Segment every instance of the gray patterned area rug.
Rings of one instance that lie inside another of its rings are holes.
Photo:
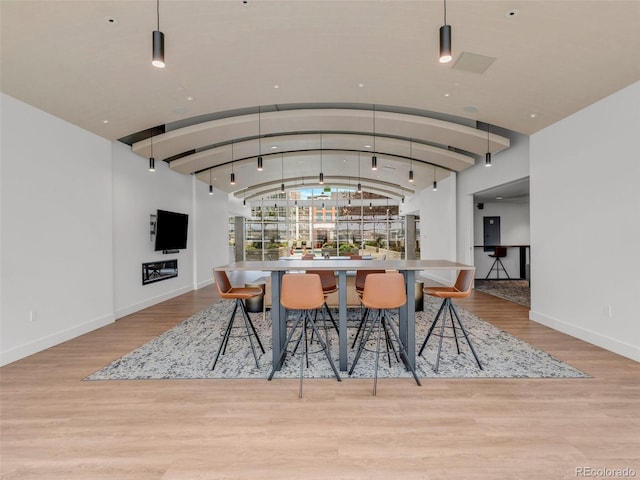
[[[233,334],[225,354],[221,356],[214,371],[209,368],[221,341],[224,329],[233,307],[233,301],[219,301],[145,344],[85,378],[85,380],[199,379],[232,378],[266,378],[270,372],[271,358],[271,321],[268,311],[265,319],[260,313],[250,314],[265,348],[264,355],[258,350],[260,368],[256,367],[241,317],[237,317]],[[433,371],[439,338],[431,337],[421,357],[417,357],[417,374],[423,378],[580,378],[589,376],[580,371],[480,319],[466,310],[457,308],[483,366],[483,370],[479,369],[465,340],[460,341],[461,354],[457,354],[455,342],[450,333],[444,337],[438,375]],[[416,312],[416,341],[418,350],[440,304],[430,297],[425,299],[424,312]],[[305,378],[329,378],[334,375],[322,352],[309,354],[309,366],[305,372]],[[411,377],[410,373],[391,355],[391,367],[386,354],[380,356],[379,377]],[[372,378],[375,354],[365,349],[351,378]],[[301,348],[295,355],[289,355],[282,369],[276,373],[275,378],[296,378],[299,374]],[[349,309],[349,367],[355,356],[355,351],[350,348],[356,331],[360,313],[358,309]],[[326,326],[333,359],[338,365],[338,338],[335,329]],[[309,345],[309,352],[320,350],[316,341]],[[349,377],[347,372],[341,372],[343,379]],[[319,319],[320,329],[324,333],[324,327]],[[370,341],[370,347],[376,346]]]
[[[475,289],[506,300],[528,307],[530,307],[530,288],[528,280],[483,280],[475,279]]]

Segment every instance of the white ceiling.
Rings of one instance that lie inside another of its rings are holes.
[[[324,175],[336,183],[353,181],[360,151],[362,183],[376,190],[389,189],[395,195],[426,186],[451,171],[460,171],[482,158],[487,125],[491,128],[490,150],[495,153],[509,146],[509,131],[530,135],[640,79],[640,1],[550,1],[448,0],[447,19],[452,28],[454,61],[449,64],[438,63],[438,31],[443,22],[442,1],[362,0],[271,0],[160,0],[160,29],[166,36],[166,69],[151,67],[151,36],[156,27],[156,1],[55,1],[1,0],[1,91],[112,141],[135,134],[134,152],[149,156],[149,131],[154,133],[154,155],[158,161],[178,156],[170,167],[209,182],[209,166],[217,187],[241,195],[264,193],[284,178],[290,187],[301,177],[315,178],[320,168],[320,137]],[[369,170],[371,152],[377,150],[382,169]],[[265,155],[265,172],[257,172],[254,167],[257,153]],[[239,181],[235,187],[228,186],[231,159]],[[409,168],[416,172],[416,186],[406,181]],[[484,73],[468,71],[489,64]]]

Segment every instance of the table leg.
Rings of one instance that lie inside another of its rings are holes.
[[[346,371],[348,367],[347,350],[348,352],[347,345],[348,336],[347,325],[347,292],[346,271],[340,270],[338,273],[339,301],[339,369],[342,371]]]
[[[272,365],[274,369],[279,370],[280,368],[279,362],[282,350],[287,346],[283,344],[286,339],[286,321],[285,310],[282,306],[280,300],[281,283],[284,272],[280,271],[271,271],[271,294],[272,298],[271,307],[272,331]]]
[[[407,300],[406,304],[399,308],[399,333],[400,339],[405,346],[407,353],[407,359],[415,369],[415,279],[415,271],[411,270],[402,271],[405,277],[405,281]]]

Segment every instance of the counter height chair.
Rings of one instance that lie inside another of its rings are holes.
[[[316,325],[311,312],[323,307],[325,299],[320,278],[317,274],[306,274],[284,274],[282,278],[281,293],[281,304],[288,311],[298,311],[299,314],[288,334],[278,361],[276,364],[278,368],[283,364],[287,351],[287,347],[291,341],[299,325],[301,326],[300,332],[296,341],[296,347],[302,343],[303,349],[300,361],[300,376],[299,397],[302,398],[302,389],[304,365],[308,355],[306,340],[302,342],[302,336],[306,334],[309,324],[314,334],[317,338],[337,380],[341,382],[341,378],[332,359],[328,345]],[[267,380],[272,380],[277,367],[273,367]]]
[[[425,287],[423,292],[431,296],[443,299],[442,303],[436,316],[419,351],[419,356],[422,356],[423,351],[439,320],[441,321],[439,337],[439,343],[434,372],[438,373],[440,356],[442,348],[442,344],[445,333],[446,316],[448,309],[451,322],[451,326],[457,349],[458,354],[460,354],[460,348],[456,329],[459,328],[467,342],[479,368],[482,370],[483,368],[455,307],[452,301],[455,298],[464,298],[469,296],[471,292],[475,271],[473,270],[461,270],[458,275],[455,285],[451,287]],[[458,327],[455,326],[454,316],[458,323]]]
[[[222,340],[212,364],[211,369],[213,371],[221,354],[224,355],[230,338],[236,314],[239,307],[242,313],[247,336],[249,340],[257,368],[260,368],[253,340],[254,335],[262,352],[265,353],[265,351],[253,323],[248,314],[243,300],[255,297],[263,294],[262,288],[258,287],[232,287],[225,270],[214,270],[214,277],[219,296],[223,299],[231,299],[235,300],[233,312],[227,324]]]
[[[377,273],[386,273],[386,270],[357,270],[355,280],[355,290],[362,304],[362,297],[364,292],[365,280],[367,275]],[[368,309],[364,307],[361,317],[351,348],[355,348],[356,343],[366,319]]]
[[[496,246],[493,253],[488,256],[495,259],[494,260],[489,271],[484,279],[488,279],[490,275],[495,268],[496,271],[496,278],[499,279],[500,272],[501,268],[509,281],[510,277],[503,264],[501,258],[507,257],[507,248],[503,246]]]
[[[323,307],[327,313],[332,323],[335,330],[339,335],[339,328],[326,302],[327,296],[338,291],[337,281],[336,279],[335,272],[330,270],[306,270],[306,274],[317,274],[320,278],[325,301]],[[317,312],[314,319],[317,319]]]
[[[400,273],[369,273],[366,277],[362,300],[363,305],[371,311],[377,310],[360,343],[349,373],[351,375],[355,369],[357,364],[374,328],[376,329],[376,340],[373,394],[375,396],[377,392],[377,374],[379,362],[381,331],[385,330],[385,336],[391,334],[397,345],[397,350],[411,372],[418,386],[422,385],[414,368],[408,358],[407,352],[390,317],[389,310],[398,308],[406,304],[406,290],[404,276]]]

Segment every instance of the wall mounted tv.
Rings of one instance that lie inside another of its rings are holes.
[[[185,249],[187,245],[188,215],[179,213],[162,210],[157,210],[155,237],[155,251],[160,251]]]

